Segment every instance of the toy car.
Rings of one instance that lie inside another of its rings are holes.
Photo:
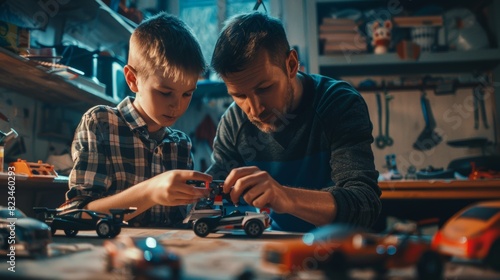
[[[227,215],[221,215],[202,217],[195,221],[193,227],[195,234],[201,237],[205,237],[209,234],[224,229],[243,229],[248,236],[253,237],[259,237],[263,232],[265,228],[269,227],[270,223],[270,219],[267,212],[256,213],[258,212],[248,212],[243,213],[237,210]]]
[[[135,211],[136,207],[131,207],[127,209],[110,209],[111,215],[84,209],[77,209],[62,211],[55,209],[51,209],[40,207],[34,207],[34,212],[45,214],[45,221],[50,227],[53,235],[58,229],[62,229],[68,237],[76,236],[80,230],[96,230],[99,237],[106,238],[111,238],[117,236],[121,231],[121,226],[126,224],[123,220],[125,214],[131,213]]]
[[[105,266],[108,272],[115,270],[125,270],[131,273],[134,278],[147,279],[180,279],[181,261],[179,257],[171,251],[167,250],[153,237],[149,237],[133,238],[129,236],[120,236],[111,240],[106,240],[103,244],[106,251]]]
[[[434,236],[432,242],[432,246],[443,255],[471,259],[480,260],[500,272],[500,201],[489,201],[487,202],[479,202],[466,207],[450,218]]]
[[[5,251],[10,252],[10,247],[15,246],[15,254],[36,255],[47,255],[48,250],[47,245],[52,242],[52,237],[50,233],[50,228],[47,224],[32,218],[27,217],[22,211],[16,208],[14,210],[10,210],[6,207],[0,206],[0,251]],[[13,230],[15,235],[11,235]],[[14,239],[9,237],[14,236]]]
[[[306,234],[301,238],[274,243],[265,243],[262,260],[263,266],[280,274],[287,274],[305,270],[323,270],[329,278],[344,278],[349,268],[373,268],[379,275],[383,275],[390,268],[406,267],[417,264],[417,271],[420,279],[438,279],[442,277],[443,266],[439,254],[430,250],[430,240],[426,240],[419,234],[414,236],[415,228],[398,225],[386,234],[382,235],[370,233],[362,229],[340,224],[333,224],[318,228]]]

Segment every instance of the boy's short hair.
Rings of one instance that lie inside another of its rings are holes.
[[[245,69],[257,56],[262,48],[269,54],[273,64],[280,67],[285,71],[286,67],[285,62],[290,50],[290,46],[284,29],[280,20],[269,16],[259,12],[252,12],[234,16],[228,20],[222,30],[216,43],[210,66],[221,76],[225,76],[229,73],[239,72]]]
[[[130,47],[128,63],[137,71],[138,75],[146,77],[151,75],[158,70],[162,70],[164,77],[171,78],[175,81],[182,80],[186,78],[200,75],[206,70],[206,64],[199,43],[192,31],[184,22],[176,17],[165,12],[161,12],[143,21],[139,25],[134,31],[130,40]]]

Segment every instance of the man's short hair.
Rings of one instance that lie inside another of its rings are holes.
[[[266,50],[273,64],[280,67],[285,71],[286,67],[285,62],[290,50],[290,46],[284,29],[280,20],[269,16],[259,12],[251,12],[253,13],[239,14],[229,19],[222,30],[216,43],[211,62],[212,67],[220,76],[225,76],[229,73],[234,73],[244,70],[257,56],[261,50]]]
[[[129,64],[134,67],[138,74],[146,77],[153,74],[157,70],[163,71],[165,77],[173,78],[175,81],[202,74],[206,68],[206,64],[198,41],[191,30],[183,21],[172,15],[162,12],[141,22],[132,35],[130,41]]]

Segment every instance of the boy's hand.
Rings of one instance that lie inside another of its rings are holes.
[[[288,204],[288,197],[285,186],[284,187],[273,179],[267,172],[263,171],[253,165],[252,167],[242,167],[233,169],[227,177],[224,183],[224,193],[230,193],[231,199],[235,204],[238,203],[240,195],[250,205],[259,208],[263,208],[267,207],[272,208],[275,212],[280,213],[286,212]]]
[[[148,185],[152,199],[157,204],[168,206],[186,205],[194,203],[201,199],[209,196],[209,190],[202,188],[197,188],[192,185],[187,184],[188,179],[189,180],[212,181],[212,176],[197,171],[187,170],[171,170],[158,175],[150,179]]]

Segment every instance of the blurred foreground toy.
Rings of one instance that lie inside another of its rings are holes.
[[[0,251],[5,252],[1,255],[5,256],[13,251],[15,255],[27,255],[31,256],[38,255],[46,256],[48,252],[47,245],[52,242],[52,237],[50,232],[50,228],[47,224],[32,218],[27,217],[21,210],[14,208],[15,209],[10,211],[8,207],[0,206]]]
[[[432,243],[433,248],[442,254],[449,256],[467,259],[480,260],[497,271],[500,271],[500,201],[489,201],[476,203],[464,208],[449,219],[439,231],[434,236]]]
[[[152,237],[143,237],[133,238],[129,236],[120,236],[111,240],[106,240],[103,244],[106,251],[105,262],[106,270],[109,272],[122,269],[130,273],[134,279],[179,279],[181,271],[181,260],[177,255],[163,247],[158,240]]]
[[[500,179],[500,171],[490,170],[483,168],[477,168],[475,162],[470,162],[472,168],[471,172],[468,177],[469,180],[473,180],[492,179]]]
[[[44,214],[44,220],[50,227],[53,235],[58,229],[62,229],[68,237],[76,236],[80,230],[96,230],[99,237],[106,238],[112,238],[118,235],[121,231],[121,227],[127,223],[123,221],[125,213],[126,214],[134,212],[138,208],[132,207],[125,209],[109,209],[111,215],[104,213],[83,209],[76,209],[64,211],[56,209],[50,209],[43,207],[34,207],[34,212]]]
[[[329,278],[345,278],[349,269],[354,268],[372,268],[380,275],[385,274],[388,269],[412,266],[416,264],[419,279],[441,279],[443,270],[442,260],[438,254],[430,249],[430,240],[424,239],[416,225],[396,224],[393,229],[384,235],[369,233],[362,229],[346,225],[334,224],[318,228],[306,234],[300,239],[285,241],[278,243],[268,243],[264,246],[262,262],[264,266],[281,274],[293,273],[304,270],[315,270],[322,269]]]

